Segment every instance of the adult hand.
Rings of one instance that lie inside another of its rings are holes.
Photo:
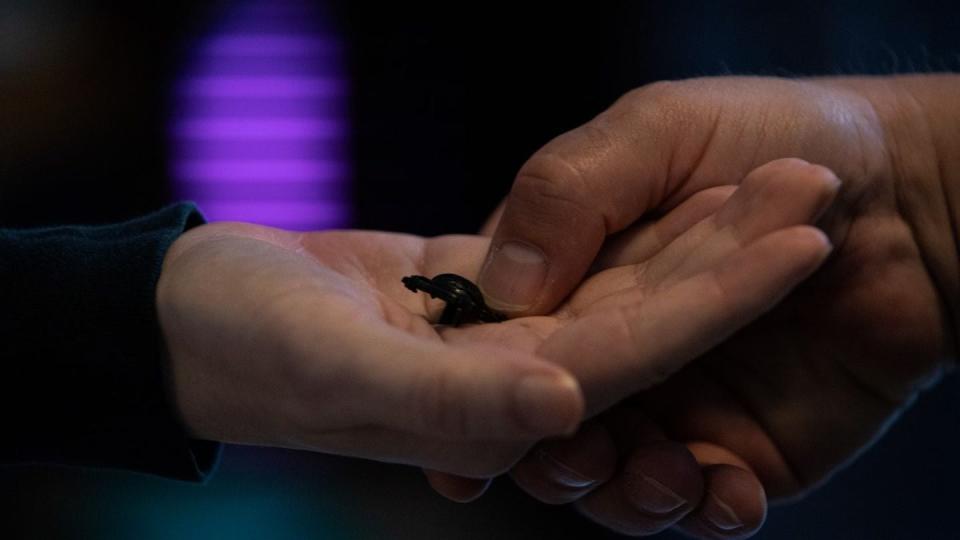
[[[781,200],[779,206],[797,207],[790,220],[769,220],[748,212],[768,181],[791,181],[793,175],[759,170],[754,188],[731,197],[721,228],[698,231],[719,246],[708,252],[694,249],[699,238],[681,234],[660,256],[653,256],[642,266],[618,265],[589,279],[565,305],[548,316],[518,318],[503,323],[452,327],[434,326],[443,303],[404,289],[400,277],[454,272],[475,280],[489,243],[488,237],[449,236],[430,239],[374,232],[333,232],[298,234],[244,224],[215,224],[194,229],[176,242],[167,256],[157,293],[160,318],[169,350],[174,400],[194,437],[242,443],[292,447],[412,464],[471,477],[487,478],[507,470],[540,438],[571,433],[582,419],[658,381],[769,308],[822,262],[830,247],[822,233],[805,224],[828,203],[832,194],[800,189],[802,200]],[[579,385],[562,366],[576,367]]]
[[[629,93],[593,121],[550,142],[522,167],[498,223],[479,284],[498,306],[524,315],[548,311],[570,293],[610,236],[707,188],[729,183],[760,163],[790,155],[830,167],[844,183],[837,203],[819,222],[836,246],[836,254],[820,273],[772,312],[653,391],[643,393],[569,441],[544,444],[514,470],[514,477],[525,490],[548,503],[578,500],[578,508],[599,523],[628,534],[650,534],[675,524],[695,536],[728,538],[750,536],[764,519],[765,495],[777,499],[801,495],[865,449],[925,385],[935,381],[956,349],[960,278],[956,238],[960,204],[960,109],[954,97],[960,85],[956,76],[795,80],[756,78],[718,78],[654,84]],[[617,247],[633,261],[651,252],[648,245]],[[605,446],[616,443],[620,459],[609,463]],[[772,215],[774,210],[757,204],[753,212]],[[616,477],[604,484],[603,472],[615,469]]]
[[[588,416],[601,412],[637,388],[649,388],[666,379],[673,371],[748,321],[731,311],[719,326],[703,325],[703,321],[714,319],[716,306],[751,301],[735,291],[748,291],[749,285],[730,286],[710,276],[719,274],[709,269],[718,264],[738,264],[738,278],[761,284],[771,278],[764,273],[778,267],[770,261],[760,264],[745,263],[738,253],[758,249],[762,238],[795,230],[809,232],[810,228],[797,227],[815,220],[833,199],[839,183],[829,170],[797,160],[780,160],[753,170],[737,189],[724,187],[703,191],[654,224],[629,231],[608,247],[596,261],[598,269],[552,314],[562,321],[602,313],[605,318],[613,307],[613,327],[601,330],[595,325],[581,325],[581,331],[562,328],[537,347],[537,353],[571,370],[587,394]],[[616,456],[608,437],[588,427],[582,431],[591,442],[585,475],[563,467],[563,459],[552,460],[542,453],[537,458],[556,466],[557,478],[567,487],[551,503],[583,492],[612,475]],[[429,473],[431,484],[448,498],[464,501],[480,496],[487,483]],[[501,343],[514,343],[505,325],[487,325],[470,334]],[[716,282],[705,287],[686,283],[695,275]],[[788,256],[797,249],[782,245],[771,256]],[[527,323],[538,317],[521,317],[512,321]],[[758,206],[769,208],[771,212],[752,212]],[[625,263],[636,256],[639,264]]]

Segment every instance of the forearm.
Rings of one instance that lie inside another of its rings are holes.
[[[0,356],[6,373],[0,381],[7,444],[0,445],[0,463],[39,462],[124,468],[187,479],[198,479],[211,467],[216,447],[210,443],[195,443],[187,438],[168,399],[164,377],[164,352],[156,317],[155,288],[164,253],[174,239],[201,219],[190,205],[180,205],[128,223],[94,227],[61,227],[37,230],[0,230],[0,302],[5,310],[0,318]]]

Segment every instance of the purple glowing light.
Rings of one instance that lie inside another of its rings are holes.
[[[331,141],[327,144],[317,144],[317,140],[303,139],[272,139],[268,140],[246,139],[181,139],[178,148],[177,160],[172,164],[179,170],[178,162],[182,161],[205,160],[250,160],[261,159],[265,160],[286,159],[308,160],[321,159],[340,162],[344,167],[343,171],[348,172],[344,158],[345,153],[343,146],[347,141]]]
[[[347,87],[346,80],[327,77],[278,75],[272,76],[202,76],[184,80],[181,84],[179,90],[184,97],[218,99],[241,98],[265,98],[278,100],[320,98],[345,95]],[[247,68],[253,67],[248,64]]]
[[[289,184],[288,183],[339,183],[347,172],[340,161],[277,159],[248,160],[242,159],[208,159],[206,160],[185,160],[177,162],[175,172],[178,177],[195,183],[214,182]]]
[[[339,53],[342,49],[339,42],[324,36],[306,35],[241,35],[233,34],[216,36],[205,43],[204,53],[211,56],[278,57],[276,56],[300,57]]]
[[[319,144],[326,140],[345,138],[347,129],[343,122],[308,118],[239,118],[206,118],[182,120],[173,126],[174,136],[183,139],[255,140],[302,139],[316,140]]]
[[[349,209],[343,205],[334,202],[312,201],[227,201],[219,200],[215,202],[208,202],[202,209],[208,216],[216,215],[218,221],[239,221],[257,223],[269,223],[281,220],[285,228],[303,230],[334,228],[349,220]]]
[[[248,0],[238,2],[210,35],[197,46],[194,58],[173,90],[175,114],[169,128],[174,151],[170,167],[177,195],[195,200],[210,220],[246,221],[293,229],[317,229],[346,226],[349,222],[349,164],[346,150],[349,133],[347,106],[348,85],[342,70],[343,45],[324,23],[320,5],[287,0]]]
[[[258,204],[264,204],[278,202],[325,201],[338,201],[345,196],[342,184],[335,183],[323,184],[317,184],[310,182],[291,183],[280,185],[272,184],[266,185],[262,183],[239,184],[232,182],[210,182],[195,184],[192,188],[194,197],[210,201],[216,201],[209,204],[218,204],[228,202],[245,202],[254,201]]]

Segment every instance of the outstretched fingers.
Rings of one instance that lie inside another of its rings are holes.
[[[810,226],[796,226],[769,234],[727,257],[710,270],[699,273],[652,295],[648,291],[632,290],[606,300],[573,322],[554,333],[541,347],[538,354],[570,370],[578,379],[586,397],[588,415],[596,414],[632,394],[656,384],[769,309],[820,265],[832,248],[825,234]]]
[[[658,221],[634,226],[619,234],[606,245],[597,260],[594,270],[599,271],[576,290],[564,307],[576,314],[604,297],[621,295],[628,288],[656,289],[682,280],[711,267],[727,256],[769,233],[791,226],[815,223],[834,200],[840,183],[829,169],[797,159],[781,159],[766,164],[750,172],[736,188],[729,186],[712,188],[697,193]]]

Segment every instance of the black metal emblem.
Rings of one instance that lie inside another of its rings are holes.
[[[456,274],[440,274],[431,279],[424,276],[415,275],[401,278],[405,287],[414,292],[421,291],[428,293],[432,298],[439,298],[447,304],[438,323],[454,326],[466,323],[479,322],[501,322],[506,320],[506,316],[489,308],[485,303],[482,294],[477,286],[469,280]]]

